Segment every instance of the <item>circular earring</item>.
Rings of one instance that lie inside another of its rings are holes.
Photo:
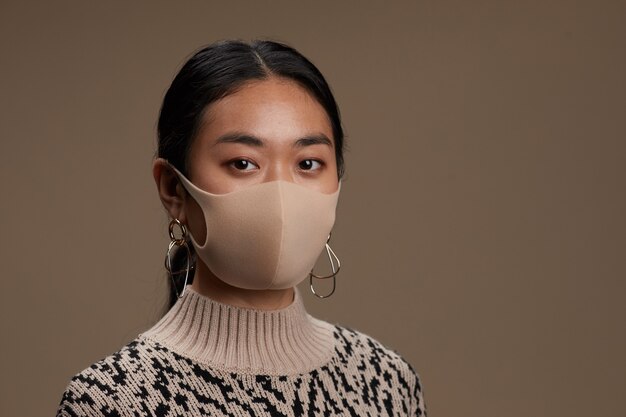
[[[178,297],[181,298],[184,294],[187,284],[190,270],[193,270],[195,266],[192,262],[191,252],[187,242],[187,230],[184,224],[182,224],[176,217],[169,222],[169,235],[171,240],[169,243],[165,259],[165,267],[169,274]],[[180,248],[184,248],[186,252],[186,266],[183,270],[175,271],[171,271],[172,259],[172,248],[177,245]],[[185,272],[185,277],[182,289],[179,293],[174,276]],[[181,234],[181,238],[175,238],[174,229],[175,225],[179,227]]]
[[[339,259],[332,249],[328,243],[331,237],[331,233],[329,233],[325,246],[328,257],[333,273],[329,275],[325,276],[319,276],[314,274],[312,269],[309,274],[310,288],[312,293],[319,298],[326,298],[331,296],[335,292],[336,284],[336,277],[341,267]],[[313,281],[313,278],[324,279],[333,278],[333,283],[331,292],[325,295],[321,295],[315,292]],[[333,256],[337,263],[336,269],[333,260]]]

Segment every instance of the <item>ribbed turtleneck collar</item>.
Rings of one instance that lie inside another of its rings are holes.
[[[327,362],[334,351],[333,325],[310,316],[305,309],[299,290],[295,287],[294,299],[289,306],[275,310],[262,310],[238,307],[221,303],[199,293],[189,285],[184,294],[168,312],[152,327],[139,335],[156,341],[182,355],[213,367],[225,370],[251,374],[289,375],[307,372]]]

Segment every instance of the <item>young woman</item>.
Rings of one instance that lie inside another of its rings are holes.
[[[165,95],[158,123],[158,151],[152,168],[161,201],[171,219],[165,265],[171,279],[169,308],[159,321],[122,348],[75,375],[68,384],[58,409],[58,416],[383,416],[420,416],[426,414],[419,376],[401,356],[363,333],[314,318],[306,312],[297,284],[309,278],[311,292],[322,298],[331,295],[341,265],[329,244],[344,170],[342,129],[338,108],[324,77],[310,61],[288,45],[267,41],[244,42],[235,40],[219,42],[202,48],[185,63]],[[317,258],[325,249],[333,272],[325,277],[312,271]],[[315,286],[317,279],[332,279],[332,291],[322,294]]]

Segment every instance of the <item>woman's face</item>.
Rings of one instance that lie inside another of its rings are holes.
[[[214,194],[228,193],[247,186],[278,179],[296,183],[326,193],[337,191],[338,184],[337,169],[332,128],[326,111],[305,89],[294,82],[283,78],[272,77],[266,80],[252,81],[247,83],[237,91],[211,104],[206,110],[201,128],[198,135],[191,145],[189,157],[188,178],[199,188]],[[191,196],[187,196],[183,207],[190,227],[199,241],[203,240],[204,221],[201,210]]]

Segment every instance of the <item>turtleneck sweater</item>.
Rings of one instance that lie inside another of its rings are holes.
[[[307,372],[327,362],[332,355],[334,342],[332,325],[314,318],[307,313],[299,292],[295,289],[293,300],[289,306],[276,310],[261,310],[237,307],[221,303],[200,294],[192,287],[188,287],[184,295],[155,326],[140,335],[162,344],[180,354],[209,366],[225,370],[250,374],[289,375]]]
[[[224,304],[197,292],[189,285],[184,294],[158,322],[117,351],[101,359],[73,376],[65,389],[56,416],[267,416],[367,416],[426,416],[420,378],[411,365],[397,353],[359,331],[313,318],[306,310],[298,288],[294,287],[294,298],[288,307],[272,310],[261,310]]]

